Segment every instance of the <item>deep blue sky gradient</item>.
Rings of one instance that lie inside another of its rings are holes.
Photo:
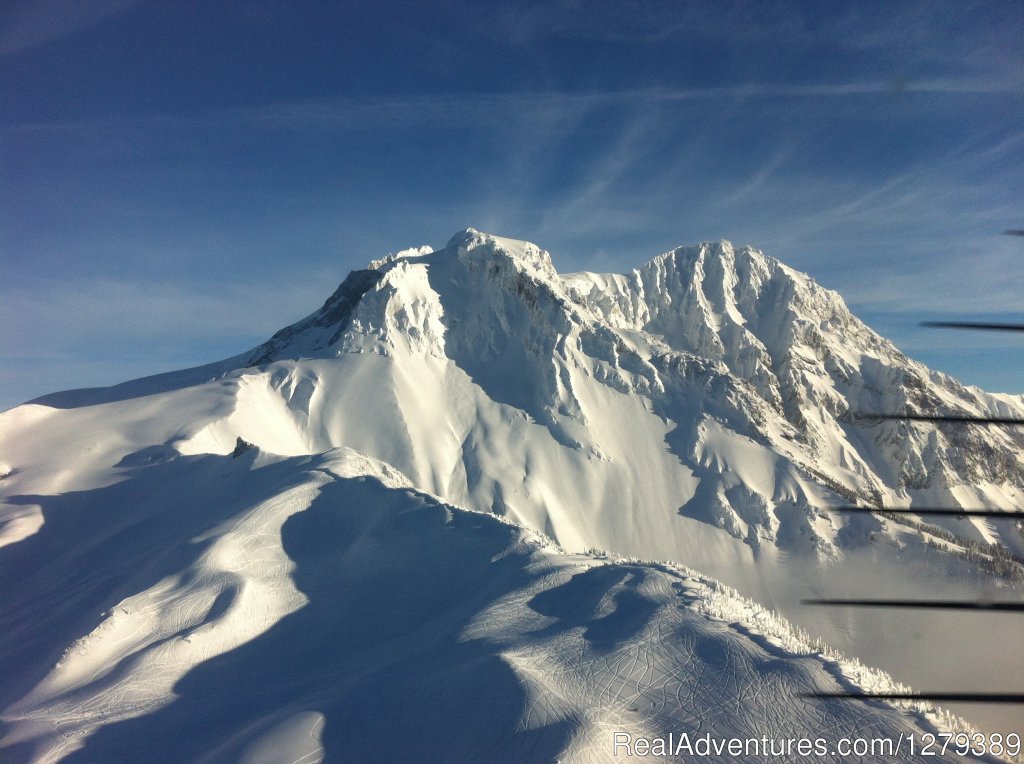
[[[438,246],[466,226],[536,242],[551,251],[558,270],[625,270],[679,244],[724,238],[758,247],[841,292],[855,312],[918,359],[992,390],[1024,392],[1024,339],[917,329],[917,321],[944,317],[1020,319],[1024,308],[1024,239],[1000,235],[1024,224],[1024,3],[1014,2],[521,2],[160,2],[156,0],[8,0],[0,15],[0,409],[52,390],[104,384],[235,355],[318,307],[348,271],[390,251],[425,243]]]

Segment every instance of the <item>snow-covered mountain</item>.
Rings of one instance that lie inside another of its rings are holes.
[[[977,677],[977,663],[948,661],[966,631],[946,615],[804,610],[797,601],[810,594],[975,590],[1009,597],[1021,579],[1024,537],[1012,521],[840,514],[829,509],[854,502],[872,506],[1020,507],[1024,502],[1024,435],[1019,430],[872,419],[868,413],[954,413],[1024,417],[1024,398],[971,389],[908,358],[850,314],[839,296],[768,256],[723,242],[676,249],[625,275],[558,274],[543,249],[469,229],[438,250],[405,250],[350,274],[319,310],[242,355],[218,364],[95,390],[53,394],[0,414],[1,577],[14,606],[0,613],[0,659],[16,668],[0,684],[8,750],[27,759],[80,749],[70,760],[144,759],[132,742],[154,737],[182,745],[180,758],[275,760],[278,743],[291,761],[338,745],[349,717],[367,746],[386,735],[380,709],[398,707],[437,746],[449,741],[454,758],[610,759],[610,731],[698,730],[744,735],[767,728],[784,737],[821,723],[820,701],[793,701],[795,690],[877,681],[820,657],[776,619],[772,638],[756,636],[751,598],[777,609],[844,651],[930,690]],[[905,709],[829,704],[830,734],[859,728],[902,730],[931,723]],[[1021,663],[1000,626],[972,642],[1013,675]],[[737,627],[709,621],[711,593],[725,591],[704,573],[739,590],[726,610]],[[225,700],[254,671],[262,681],[251,711]],[[183,743],[181,730],[209,718],[209,733]],[[613,563],[598,550],[664,565]]]

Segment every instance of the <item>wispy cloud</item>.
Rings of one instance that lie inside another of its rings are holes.
[[[516,93],[458,93],[316,100],[219,111],[208,115],[213,120],[242,121],[250,125],[267,129],[309,130],[322,131],[371,128],[384,125],[398,128],[436,124],[503,124],[512,119],[517,122],[531,120],[537,115],[577,113],[602,107],[648,109],[690,102],[753,99],[790,99],[853,98],[860,96],[889,96],[918,93],[961,95],[1024,93],[1024,71],[1016,77],[946,77],[892,80],[869,79],[830,83],[791,84],[787,83],[754,82],[718,87],[680,88],[657,87],[637,89],[573,91],[540,91]]]
[[[58,389],[112,384],[128,379],[213,361],[239,354],[270,336],[276,330],[299,319],[320,305],[342,276],[304,272],[291,279],[281,276],[261,282],[236,281],[207,285],[193,281],[164,282],[98,278],[44,284],[28,289],[5,286],[0,312],[0,353],[5,361],[0,368],[0,409]]]
[[[738,51],[757,46],[760,57],[797,51],[855,52],[870,58],[870,63],[905,74],[926,69],[948,72],[1019,71],[1024,53],[1017,43],[1017,32],[1024,21],[1024,11],[1019,3],[983,2],[937,5],[929,0],[910,0],[898,4],[868,1],[819,7],[746,0],[712,3],[651,0],[642,4],[590,3],[583,13],[575,0],[562,0],[509,8],[484,6],[465,16],[476,32],[512,44],[536,48],[545,41],[572,40],[625,46],[630,51],[713,41]]]
[[[19,53],[94,25],[145,0],[11,0],[0,7],[0,57]]]
[[[681,88],[657,87],[639,89],[498,93],[468,92],[318,99],[188,113],[106,117],[33,123],[10,123],[0,126],[0,131],[9,134],[65,134],[82,131],[106,131],[132,128],[162,131],[187,130],[209,130],[232,126],[302,132],[366,131],[384,127],[400,129],[455,125],[501,127],[511,121],[529,122],[539,115],[568,115],[602,107],[646,109],[705,101],[741,101],[745,99],[798,99],[810,102],[823,98],[832,99],[913,94],[977,95],[1024,92],[1024,70],[1015,77],[948,77],[890,80],[866,79],[841,82],[801,84],[754,82],[717,87]]]
[[[656,113],[649,107],[638,110],[621,129],[614,141],[607,145],[595,160],[587,164],[585,170],[564,187],[560,194],[561,200],[547,207],[541,222],[541,231],[563,228],[568,222],[600,207],[615,187],[619,185],[626,174],[637,169],[641,159],[652,150],[652,134],[655,129]]]
[[[765,188],[780,168],[787,162],[792,152],[787,149],[779,149],[769,156],[759,168],[753,174],[748,181],[720,200],[722,205],[733,205],[752,196]]]
[[[0,311],[6,353],[21,356],[36,354],[38,348],[73,348],[102,344],[107,337],[127,341],[147,340],[157,345],[185,345],[213,334],[221,338],[262,336],[298,319],[323,302],[331,290],[331,278],[318,278],[307,272],[290,282],[277,278],[261,282],[240,282],[219,284],[205,289],[195,282],[161,282],[95,278],[39,285],[29,289],[6,288]],[[248,305],[261,305],[262,319],[239,307]]]

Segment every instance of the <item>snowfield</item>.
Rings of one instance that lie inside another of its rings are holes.
[[[15,761],[611,761],[615,732],[652,738],[683,733],[721,738],[891,738],[966,727],[963,721],[926,707],[803,698],[806,692],[886,691],[899,685],[871,664],[922,690],[1013,690],[1024,670],[1019,631],[1006,617],[966,621],[951,613],[801,608],[808,596],[1020,596],[1024,537],[1011,520],[851,515],[830,511],[841,505],[1020,508],[1024,502],[1024,437],[1018,428],[953,427],[870,419],[867,413],[917,411],[1024,417],[1024,399],[968,388],[911,360],[852,316],[836,294],[759,252],[722,243],[680,248],[626,275],[558,274],[543,249],[469,229],[440,250],[407,250],[351,273],[322,308],[247,353],[219,363],[106,388],[52,394],[0,414],[0,756]],[[968,711],[984,730],[1019,731],[1019,709]]]
[[[104,488],[38,499],[51,522],[2,557],[4,581],[15,584],[3,617],[3,655],[10,670],[3,681],[6,759],[85,761],[414,761],[610,761],[614,732],[653,737],[670,732],[746,738],[892,738],[935,729],[926,713],[884,705],[803,699],[800,693],[856,687],[840,664],[806,647],[779,625],[773,638],[708,615],[707,608],[750,619],[758,610],[687,572],[565,553],[537,534],[480,513],[454,508],[414,490],[396,471],[345,448],[312,457],[275,457],[252,449],[238,456],[173,456],[123,468],[122,481]]]

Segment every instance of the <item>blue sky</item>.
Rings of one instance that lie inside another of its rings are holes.
[[[1020,318],[1024,304],[1024,239],[1000,234],[1024,225],[1024,3],[1014,2],[468,2],[163,2],[140,0],[7,0],[0,16],[0,409],[56,389],[106,384],[235,355],[318,307],[349,270],[390,251],[421,244],[439,245],[467,226],[537,242],[552,252],[558,270],[625,270],[679,244],[724,238],[758,247],[841,292],[856,313],[919,360],[991,389],[1024,393],[1024,339],[916,328],[923,318]]]

